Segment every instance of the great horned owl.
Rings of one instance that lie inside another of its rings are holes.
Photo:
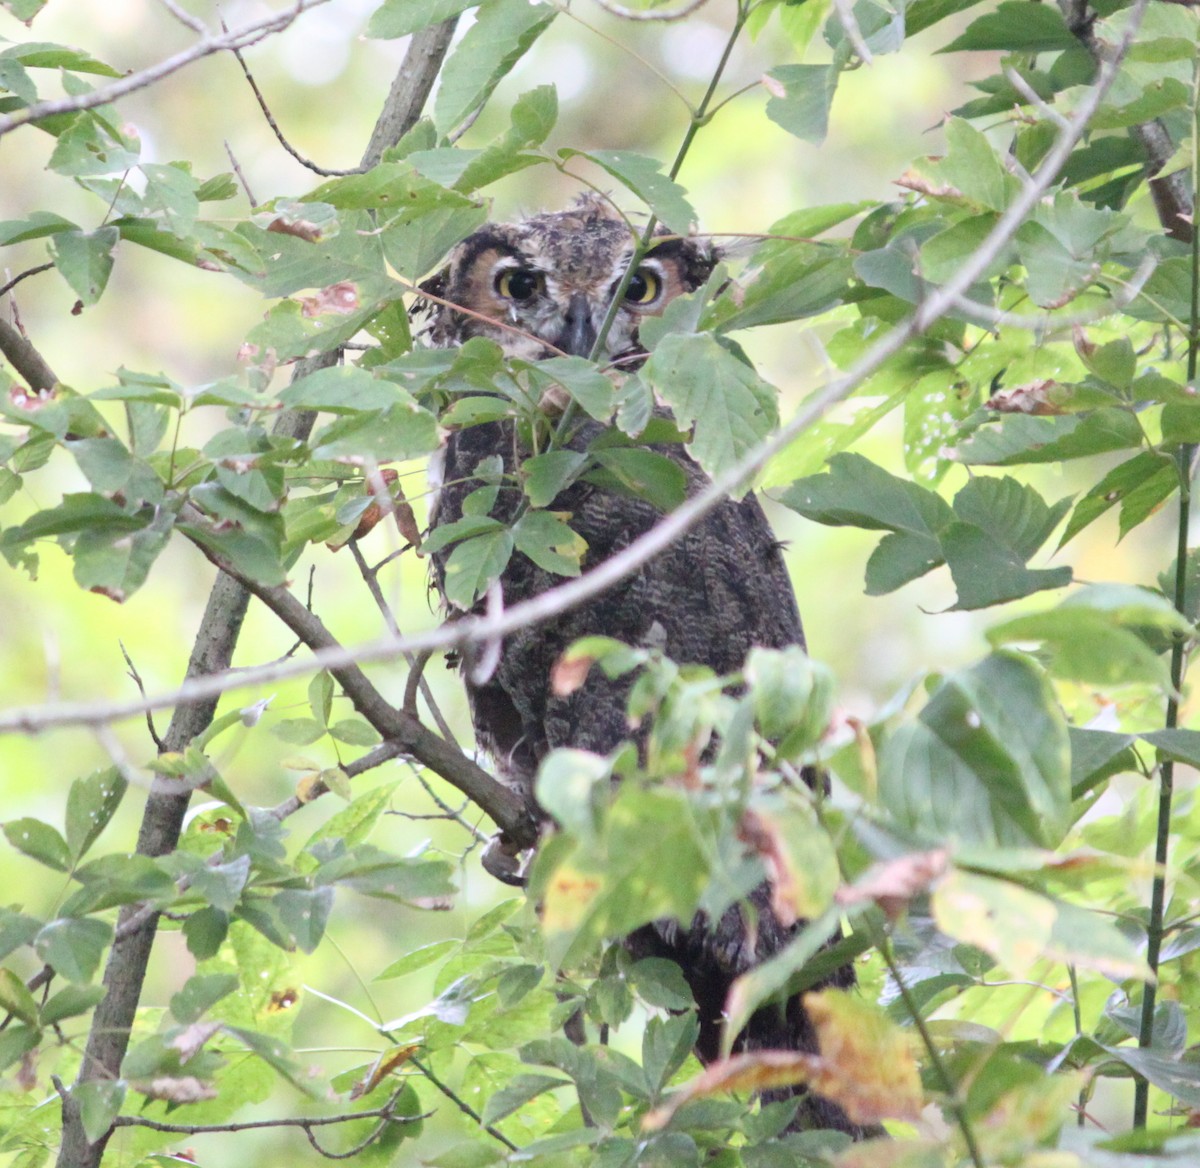
[[[801,621],[778,544],[756,499],[724,499],[696,527],[625,580],[565,614],[505,638],[494,669],[481,681],[464,672],[477,741],[493,758],[501,776],[532,798],[532,782],[541,760],[555,747],[570,746],[607,754],[630,735],[625,712],[630,679],[609,680],[597,669],[568,697],[553,693],[551,669],[566,648],[581,637],[600,634],[660,650],[679,663],[702,663],[722,675],[740,669],[750,648],[804,645]],[[630,228],[599,196],[585,196],[565,212],[536,215],[519,223],[486,225],[455,248],[447,268],[426,287],[444,303],[431,311],[430,340],[440,347],[481,336],[497,341],[510,357],[537,360],[560,354],[590,357],[613,297],[635,251]],[[750,928],[736,907],[718,921],[658,922],[638,930],[626,943],[638,956],[663,956],[678,961],[699,1005],[701,1030],[698,1052],[706,1062],[717,1056],[722,1011],[731,981],[781,948],[793,934],[773,917],[765,886],[751,896],[758,927]],[[639,324],[679,295],[700,288],[717,261],[710,246],[666,234],[651,246],[629,282],[599,357],[627,369],[645,355],[639,344]],[[570,526],[587,542],[583,571],[628,546],[662,517],[651,503],[577,480],[555,497],[550,510],[569,514]],[[514,423],[503,419],[453,431],[446,446],[432,522],[435,527],[462,519],[464,501],[482,482],[473,476],[484,459],[510,473],[527,454]],[[738,1049],[776,1047],[813,1050],[816,1042],[798,998],[785,1008],[759,1011],[739,1040]],[[517,552],[498,580],[506,608],[551,588],[561,579]],[[855,1129],[839,1109],[819,1098],[806,1099],[799,1126]],[[710,481],[679,444],[653,447],[682,467],[690,496]],[[510,522],[521,504],[518,490],[499,491],[490,515]],[[574,430],[567,448],[582,451],[604,428],[590,419]],[[443,588],[448,548],[433,555],[434,582]],[[848,985],[854,974],[846,969],[833,982]]]

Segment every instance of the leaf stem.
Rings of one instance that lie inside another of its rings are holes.
[[[1154,979],[1144,987],[1138,1037],[1138,1047],[1145,1050],[1152,1046],[1159,960],[1165,931],[1166,867],[1168,860],[1174,780],[1174,760],[1165,758],[1159,767],[1159,799],[1155,851],[1155,865],[1147,930],[1147,964]],[[1186,615],[1186,600],[1192,467],[1197,445],[1183,442],[1175,454],[1181,487],[1177,518],[1175,575],[1172,600],[1177,611]],[[1200,338],[1200,232],[1193,232],[1191,242],[1191,287],[1188,338],[1187,375],[1190,384],[1196,379]],[[1172,730],[1178,726],[1180,698],[1185,669],[1185,637],[1177,632],[1171,650],[1171,690],[1166,706],[1165,727]],[[1149,1081],[1139,1076],[1135,1086],[1133,1128],[1145,1128],[1148,1119]],[[1193,62],[1192,110],[1194,130],[1200,117],[1200,59]],[[1200,181],[1200,155],[1193,132],[1191,164],[1193,192]]]
[[[985,1168],[985,1163],[963,1101],[942,1059],[926,1023],[919,1004],[914,1000],[903,978],[901,969],[892,950],[890,937],[881,933],[874,924],[868,923],[868,928],[876,935],[872,938],[896,985],[907,1012],[918,1032],[929,1058],[931,1066],[940,1081],[947,1100],[947,1104],[962,1135],[969,1157],[975,1168]]]

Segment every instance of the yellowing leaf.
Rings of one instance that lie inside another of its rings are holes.
[[[572,932],[580,926],[603,889],[603,882],[598,876],[580,871],[568,864],[563,864],[557,869],[547,885],[543,902],[542,923],[546,932]]]
[[[815,1072],[808,1080],[813,1090],[841,1106],[852,1121],[871,1124],[886,1118],[916,1120],[924,1102],[909,1033],[892,1022],[882,1011],[856,994],[832,990],[804,995],[803,1002],[817,1032],[819,1051]]]
[[[716,1061],[662,1105],[643,1117],[643,1130],[661,1130],[685,1102],[729,1091],[760,1091],[800,1083],[841,1106],[853,1123],[873,1123],[885,1118],[916,1120],[923,1105],[920,1081],[908,1034],[889,1020],[884,1013],[855,994],[836,991],[805,994],[803,1003],[817,1031],[819,1054],[765,1049]]]

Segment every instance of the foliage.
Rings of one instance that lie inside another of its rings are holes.
[[[1197,15],[1183,5],[1107,0],[1088,15],[1026,0],[825,3],[742,0],[720,15],[729,48],[756,36],[773,54],[761,116],[805,141],[823,138],[845,73],[933,28],[940,50],[996,64],[945,125],[945,155],[914,160],[899,199],[794,210],[644,333],[650,359],[622,377],[577,357],[522,363],[479,338],[454,352],[423,349],[408,318],[421,281],[488,216],[487,188],[516,173],[595,174],[619,204],[683,234],[698,222],[679,172],[731,100],[718,61],[673,158],[549,142],[560,111],[553,85],[521,94],[492,138],[459,136],[526,51],[572,9],[524,0],[383,0],[366,34],[395,39],[473,9],[474,21],[446,58],[432,109],[370,166],[241,208],[238,180],[145,152],[109,89],[123,72],[84,50],[22,38],[0,49],[0,136],[50,135],[49,171],[93,200],[88,216],[38,204],[0,225],[0,248],[36,246],[80,313],[115,295],[121,264],[135,247],[249,287],[268,305],[246,329],[241,368],[205,385],[126,367],[84,386],[63,385],[6,319],[0,333],[0,550],[12,568],[35,576],[50,546],[70,556],[77,585],[117,604],[158,585],[170,547],[189,542],[326,657],[283,667],[312,674],[302,715],[232,705],[197,736],[133,761],[120,753],[72,783],[55,814],[17,812],[2,827],[30,879],[62,881],[46,912],[29,896],[0,911],[0,1068],[7,1076],[0,1148],[22,1167],[44,1163],[65,1118],[114,1164],[156,1164],[199,1132],[234,1132],[253,1103],[360,1164],[529,1165],[1030,1164],[1154,1164],[1194,1156],[1200,1081],[1193,1043],[1197,820],[1178,766],[1200,766],[1200,732],[1186,728],[1183,666],[1199,613],[1187,509],[1200,416],[1196,387],[1198,257],[1188,217],[1149,212],[1148,173],[1196,187]],[[492,906],[458,936],[391,952],[379,980],[420,977],[401,1016],[311,993],[370,1039],[314,1070],[296,1012],[300,966],[359,897],[410,910],[445,907],[463,877],[438,845],[398,854],[382,822],[410,791],[358,777],[401,753],[516,834],[522,809],[455,747],[436,708],[418,716],[423,651],[489,636],[478,620],[373,647],[412,669],[402,710],[383,700],[290,589],[303,558],[349,544],[386,618],[371,530],[394,523],[408,559],[448,545],[448,598],[469,611],[514,555],[575,578],[585,549],[552,500],[583,477],[673,510],[684,500],[678,467],[647,446],[681,440],[724,490],[743,489],[764,467],[780,503],[811,522],[876,532],[864,590],[880,597],[933,572],[949,575],[956,610],[996,609],[984,655],[960,669],[938,662],[865,721],[839,717],[831,673],[798,650],[756,652],[732,678],[602,639],[572,648],[555,683],[576,686],[589,669],[636,674],[630,719],[651,726],[643,755],[558,751],[542,766],[535,794],[556,825],[536,849],[527,896]],[[860,954],[861,991],[812,996],[823,1056],[723,1062],[699,1075],[691,994],[670,962],[633,959],[618,939],[647,920],[720,913],[767,879],[778,910],[806,922],[790,946],[741,980],[730,997],[727,1045],[754,1009]],[[444,429],[513,418],[534,451],[511,476],[485,466],[462,521],[423,536],[400,475],[435,454]],[[80,1057],[99,1004],[126,970],[120,944],[159,913],[159,947],[188,958],[162,1009],[144,1005],[116,1068]],[[817,331],[837,375],[793,416],[747,356],[742,341],[764,328]],[[1180,535],[1132,584],[1098,578],[1068,558],[1114,508],[1120,537],[1170,513]],[[295,746],[296,797],[272,809],[252,805],[225,776],[221,746],[233,732]],[[785,1134],[790,1104],[758,1102],[754,1088],[810,1082],[864,1122],[886,1121],[895,1142],[851,1147],[831,1133]],[[132,854],[106,846],[105,828],[131,799],[156,804],[204,793],[177,844]],[[1086,1118],[1102,1083],[1138,1081],[1133,1134],[1113,1138]],[[103,726],[118,713],[33,707],[0,716],[10,735],[73,720]],[[586,452],[564,448],[577,414],[607,424]],[[1041,170],[1076,117],[1078,131],[1059,173]],[[500,490],[524,495],[511,524],[490,514]],[[306,834],[290,817],[319,798],[326,818]],[[801,780],[811,763],[829,769],[832,795]],[[5,0],[11,16],[33,22],[39,0]],[[679,431],[650,416],[655,395],[672,407]],[[810,425],[824,407],[854,395],[836,421]],[[648,1],[640,16],[684,15]],[[1175,149],[1154,154],[1149,125]]]

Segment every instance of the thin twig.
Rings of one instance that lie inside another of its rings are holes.
[[[126,673],[133,681],[143,699],[147,697],[142,679],[123,642],[118,642],[123,657],[128,668]],[[148,733],[157,750],[160,752],[164,749],[162,741],[157,732],[151,711],[146,712],[146,721]]]
[[[480,1115],[446,1084],[437,1077],[432,1070],[413,1055],[409,1060],[432,1085],[491,1136],[513,1151],[519,1151],[518,1146],[492,1125],[484,1123]]]
[[[199,18],[188,13],[178,6],[174,0],[158,0],[162,5],[180,22],[194,31],[203,35],[207,33],[207,28]]]
[[[286,1127],[309,1128],[330,1126],[363,1120],[382,1119],[399,1123],[410,1123],[430,1117],[430,1113],[411,1116],[401,1116],[394,1113],[395,1099],[377,1109],[328,1117],[286,1118],[213,1124],[171,1124],[140,1116],[122,1115],[114,1119],[114,1127],[141,1127],[160,1132],[185,1135],[234,1132]]]
[[[67,97],[36,102],[0,119],[0,137],[23,125],[36,122],[51,116],[79,112],[105,105],[153,84],[195,62],[218,52],[247,47],[289,27],[307,10],[329,2],[329,0],[296,0],[288,10],[222,34],[207,35],[190,47],[143,70],[133,72],[109,84],[88,92]]]
[[[286,137],[276,121],[263,95],[240,50],[234,48],[233,53],[270,128],[281,146],[290,156],[307,169],[324,177],[342,177],[362,172],[362,166],[346,170],[330,169],[320,166],[299,152]]]
[[[26,278],[54,269],[53,261],[29,268],[23,271],[0,286],[0,298],[6,295]]]
[[[223,144],[233,170],[245,193],[251,208],[258,206],[258,202],[254,196],[247,180],[229,142],[224,140]]]

